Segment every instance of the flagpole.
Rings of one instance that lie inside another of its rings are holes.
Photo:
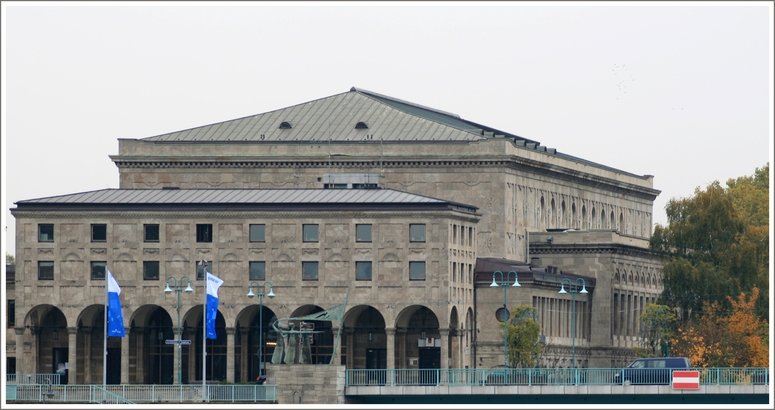
[[[107,266],[105,268],[105,294],[104,317],[104,331],[103,346],[104,350],[103,361],[103,395],[106,388],[107,370],[107,341],[108,319],[109,290],[109,270]]]
[[[202,260],[203,279],[203,292],[204,296],[203,303],[203,308],[202,349],[202,398],[203,402],[207,402],[206,381],[206,338],[207,304],[207,277],[206,260]]]

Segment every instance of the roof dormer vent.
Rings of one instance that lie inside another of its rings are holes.
[[[368,129],[368,125],[364,122],[360,121],[355,125],[355,129]]]
[[[279,129],[291,129],[292,127],[290,123],[286,121],[284,121],[279,125]]]

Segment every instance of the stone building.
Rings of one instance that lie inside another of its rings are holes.
[[[276,339],[269,326],[273,318],[301,316],[340,304],[351,289],[343,324],[326,324],[315,337],[314,363],[327,363],[333,353],[333,337],[342,330],[340,363],[351,368],[410,368],[491,367],[503,363],[503,337],[494,313],[499,306],[526,303],[536,307],[543,330],[544,366],[571,366],[610,367],[624,361],[638,343],[638,312],[662,291],[660,264],[648,251],[653,201],[659,192],[653,188],[653,177],[636,175],[561,153],[530,139],[465,120],[456,115],[353,87],[347,92],[266,113],[142,139],[119,139],[119,153],[110,157],[119,169],[119,189],[16,202],[17,230],[15,321],[13,342],[24,348],[23,360],[15,349],[17,371],[45,373],[65,357],[76,382],[94,382],[101,364],[99,331],[106,265],[123,288],[124,316],[129,337],[108,341],[111,382],[170,383],[179,379],[173,370],[179,356],[187,364],[182,381],[201,379],[197,356],[160,344],[177,333],[175,300],[162,292],[166,276],[189,276],[199,296],[196,261],[209,260],[214,273],[226,280],[218,322],[224,330],[213,345],[213,378],[228,381],[248,381],[256,374],[257,306],[244,296],[250,279],[271,281],[277,297],[263,302],[267,362]],[[201,324],[201,301],[182,295],[182,336],[196,341]],[[563,282],[584,283],[589,293],[558,294]],[[370,225],[371,241],[358,241],[359,226]],[[496,286],[512,278],[521,282],[519,287]],[[260,231],[265,242],[250,239]],[[317,241],[305,240],[315,231]]]

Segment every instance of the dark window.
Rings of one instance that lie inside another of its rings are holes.
[[[9,374],[16,374],[16,358],[14,357],[7,357],[7,362],[6,373]]]
[[[159,242],[160,240],[159,228],[159,224],[144,224],[144,242]]]
[[[38,242],[54,242],[54,224],[38,224]]]
[[[249,242],[265,242],[265,224],[251,224],[249,227]]]
[[[292,127],[292,126],[289,122],[285,121],[284,121],[279,125],[279,129],[291,129]]]
[[[264,261],[249,261],[249,280],[262,281],[266,280],[266,276],[265,263]]]
[[[212,242],[212,224],[197,224],[196,227],[197,231],[197,235],[196,242]]]
[[[91,242],[105,242],[107,239],[107,224],[91,224]]]
[[[54,261],[38,261],[38,280],[54,280]]]
[[[372,242],[372,224],[356,224],[356,242]]]
[[[196,261],[197,270],[196,279],[199,280],[203,280],[205,275],[203,270],[207,269],[208,272],[212,273],[212,261],[207,261],[203,266],[199,260],[197,263]]]
[[[425,228],[425,224],[410,224],[410,242],[426,242]]]
[[[356,280],[361,281],[372,281],[372,261],[355,261],[356,273]]]
[[[379,186],[375,183],[353,183],[352,188],[355,189],[379,189]]]
[[[7,301],[7,327],[14,327],[15,325],[15,300],[11,299]]]
[[[409,279],[413,281],[417,280],[418,281],[424,281],[426,277],[426,265],[424,261],[417,261],[413,262],[409,262]]]
[[[316,224],[303,224],[303,242],[318,242],[319,238],[319,226]]]
[[[106,274],[106,261],[91,261],[91,280],[105,280]]]
[[[324,189],[347,189],[348,185],[345,183],[328,183],[324,184]]]
[[[302,280],[307,281],[317,281],[319,276],[318,271],[319,263],[316,261],[309,261],[307,262],[302,262]]]
[[[143,280],[159,280],[160,261],[143,261]]]

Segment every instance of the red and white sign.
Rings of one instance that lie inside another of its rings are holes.
[[[685,371],[673,370],[672,387],[674,389],[700,389],[699,372],[695,370],[691,371]]]

